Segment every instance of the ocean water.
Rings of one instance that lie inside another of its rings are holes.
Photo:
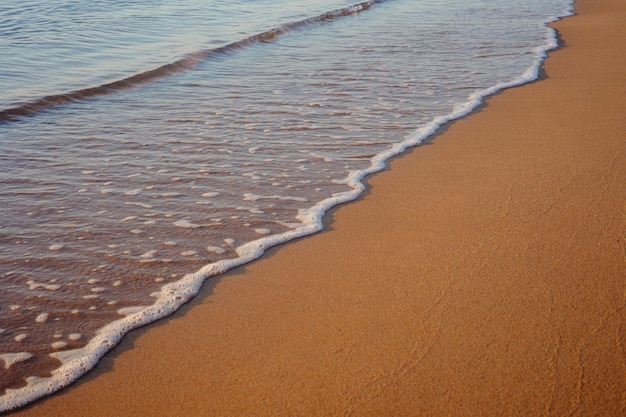
[[[128,331],[170,314],[196,294],[203,280],[260,256],[266,248],[321,230],[323,213],[333,206],[359,197],[364,177],[384,168],[386,160],[423,141],[444,123],[470,113],[486,95],[536,79],[541,61],[558,42],[546,24],[572,12],[571,0],[482,1],[476,0],[386,0],[357,3],[338,0],[178,0],[123,0],[114,2],[78,0],[7,0],[0,5],[0,375],[0,412],[22,405],[63,388],[92,368]]]

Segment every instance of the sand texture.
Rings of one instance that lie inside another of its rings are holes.
[[[329,214],[327,231],[271,251],[263,259],[207,282],[200,296],[173,317],[129,335],[92,373],[69,389],[23,409],[19,416],[344,416],[625,416],[626,408],[626,0],[578,0],[577,15],[556,23],[564,45],[546,60],[543,80],[494,95],[481,110],[448,126],[429,143],[392,162],[388,170],[371,178],[366,196]]]

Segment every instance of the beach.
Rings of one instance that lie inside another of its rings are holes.
[[[131,333],[88,374],[71,387],[20,410],[14,415],[35,416],[210,415],[219,416],[270,415],[473,416],[590,415],[617,416],[626,414],[626,114],[625,2],[618,0],[577,0],[576,15],[555,23],[563,45],[546,59],[539,81],[496,94],[471,115],[443,127],[430,141],[391,161],[387,170],[368,179],[368,190],[358,201],[341,206],[326,214],[324,232],[272,249],[258,261],[208,280],[197,297],[171,317]]]

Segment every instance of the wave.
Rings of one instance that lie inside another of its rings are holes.
[[[0,111],[0,123],[4,123],[35,115],[46,110],[67,104],[86,100],[136,88],[152,83],[158,80],[179,74],[193,69],[206,60],[210,58],[237,52],[254,44],[271,42],[279,37],[296,30],[321,24],[368,10],[377,3],[381,3],[386,0],[371,0],[328,12],[306,19],[281,25],[272,29],[220,47],[201,51],[190,54],[174,62],[166,64],[155,69],[144,72],[116,81],[98,86],[77,90],[71,92],[46,96],[19,106]]]
[[[14,409],[65,387],[86,373],[130,331],[170,315],[195,296],[206,279],[259,258],[270,248],[317,232],[323,229],[322,219],[325,213],[333,207],[357,199],[365,189],[364,179],[368,176],[383,170],[390,159],[421,143],[438,132],[440,128],[475,111],[486,98],[505,89],[525,84],[538,79],[540,69],[549,51],[556,49],[559,45],[556,30],[548,29],[544,43],[533,50],[535,58],[534,63],[517,77],[507,82],[500,83],[469,95],[466,102],[458,105],[450,113],[440,115],[399,142],[371,158],[369,167],[358,171],[352,171],[344,183],[353,189],[321,201],[309,208],[301,210],[297,217],[300,223],[298,227],[282,234],[265,237],[237,247],[237,257],[222,260],[206,265],[197,271],[186,275],[181,280],[162,286],[153,305],[119,311],[124,317],[99,329],[93,339],[83,348],[53,353],[52,356],[63,364],[53,371],[50,378],[30,378],[28,385],[17,389],[6,389],[5,399],[0,397],[0,412]],[[293,31],[293,24],[302,26],[341,16],[328,14],[286,25],[250,38],[254,43],[272,40],[263,36],[276,31],[280,36],[282,28]],[[548,19],[545,24],[573,15],[573,0],[568,7],[559,14]],[[368,6],[381,1],[373,1],[359,4]],[[346,14],[350,13],[350,8],[345,8]]]

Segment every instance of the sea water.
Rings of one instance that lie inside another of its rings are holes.
[[[14,408],[64,387],[85,373],[130,330],[165,316],[195,295],[205,279],[259,257],[266,248],[321,230],[323,213],[334,205],[354,199],[363,191],[363,177],[384,168],[386,160],[421,142],[444,123],[467,114],[489,94],[536,79],[544,54],[558,43],[547,23],[571,13],[571,0],[391,0],[356,3],[339,0],[183,0],[175,2],[156,0],[91,1],[85,0],[7,0],[0,8],[0,411]]]

